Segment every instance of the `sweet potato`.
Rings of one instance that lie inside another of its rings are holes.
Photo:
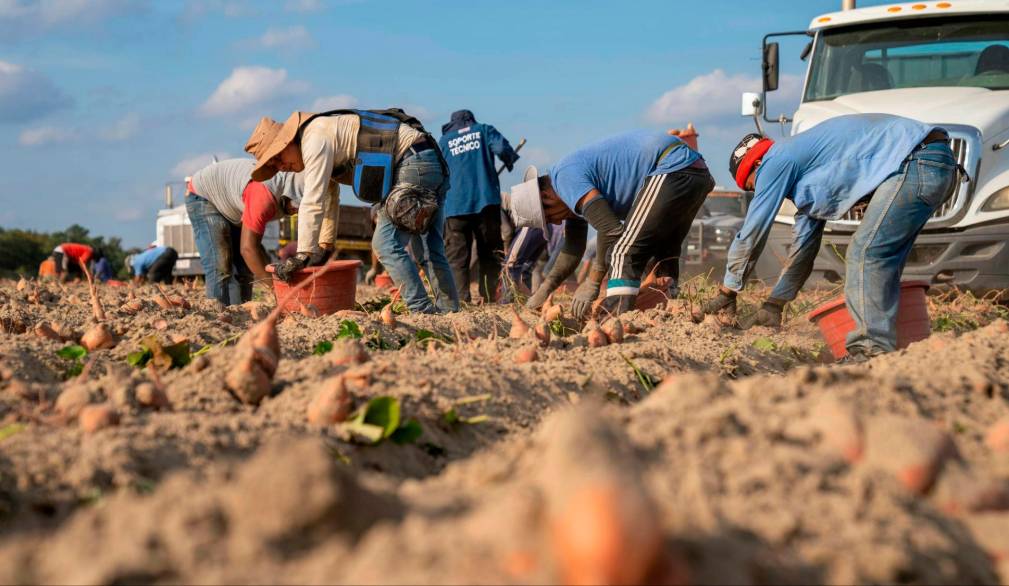
[[[326,426],[345,421],[350,413],[351,403],[351,398],[343,376],[339,375],[326,381],[309,404],[307,410],[307,419],[311,424],[319,426]]]
[[[510,306],[513,313],[511,328],[509,332],[509,337],[513,339],[520,339],[525,337],[529,333],[530,329],[527,323],[521,317],[514,305]]]
[[[113,333],[106,324],[100,323],[87,331],[81,338],[81,345],[85,347],[89,352],[100,349],[111,348],[115,346],[117,342]]]
[[[82,408],[78,416],[78,419],[81,430],[89,434],[108,427],[119,424],[119,415],[111,405],[106,403],[95,405],[89,405]]]

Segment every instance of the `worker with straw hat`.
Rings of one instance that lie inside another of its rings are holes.
[[[654,257],[662,261],[655,273],[673,290],[678,281],[680,246],[705,198],[715,184],[701,155],[680,136],[685,132],[640,130],[618,135],[582,148],[563,158],[546,174],[540,175],[534,166],[527,169],[523,183],[511,190],[511,212],[517,226],[543,227],[547,223],[556,224],[570,218],[581,217],[597,230],[597,256],[589,276],[578,286],[572,302],[572,314],[580,319],[586,316],[599,293],[605,274],[610,273],[602,309],[613,316],[634,307],[647,263]],[[567,242],[547,279],[531,300],[541,304],[550,291],[541,288],[555,288],[576,269],[584,252],[585,242],[583,233],[576,243]]]
[[[804,132],[776,142],[757,134],[746,135],[730,156],[730,170],[740,188],[755,192],[743,225],[729,248],[725,278],[716,296],[705,304],[704,311],[735,319],[737,294],[747,281],[761,253],[776,216],[786,198],[795,204],[794,242],[777,283],[749,325],[781,326],[783,306],[794,298],[811,273],[827,221],[840,219],[855,208],[862,219],[846,252],[845,300],[855,325],[846,342],[849,360],[859,362],[896,348],[896,323],[901,274],[914,240],[938,206],[952,194],[958,167],[944,129],[906,118],[882,114],[854,114],[829,119]]]
[[[282,124],[264,117],[253,131],[245,149],[258,160],[251,178],[263,181],[279,171],[299,172],[304,176],[305,188],[299,212],[297,253],[277,265],[274,272],[278,278],[288,281],[303,267],[324,261],[332,252],[337,223],[334,210],[339,209],[339,184],[350,185],[359,199],[379,207],[372,245],[411,311],[423,313],[458,310],[459,300],[450,267],[445,254],[443,202],[449,183],[447,166],[435,141],[417,119],[397,109],[382,110],[336,110],[320,114],[295,112]],[[407,245],[416,235],[423,244],[427,275],[432,285],[434,303],[428,296],[416,265],[407,251]]]

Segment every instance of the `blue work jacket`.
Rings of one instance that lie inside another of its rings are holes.
[[[519,157],[506,139],[491,125],[474,121],[470,124],[452,129],[444,133],[438,143],[448,164],[450,176],[450,187],[445,198],[445,217],[452,217],[480,213],[487,205],[501,205],[500,185],[495,166],[495,154],[510,170]]]

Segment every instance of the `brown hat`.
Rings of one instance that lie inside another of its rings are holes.
[[[304,112],[294,112],[282,125],[270,118],[264,116],[253,131],[246,145],[244,150],[256,158],[257,164],[250,175],[254,181],[265,181],[271,178],[277,173],[277,169],[267,164],[295,140],[302,126],[316,114]]]

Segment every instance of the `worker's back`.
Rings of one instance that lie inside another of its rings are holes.
[[[41,279],[53,278],[57,275],[55,261],[50,257],[40,263],[38,276]]]

